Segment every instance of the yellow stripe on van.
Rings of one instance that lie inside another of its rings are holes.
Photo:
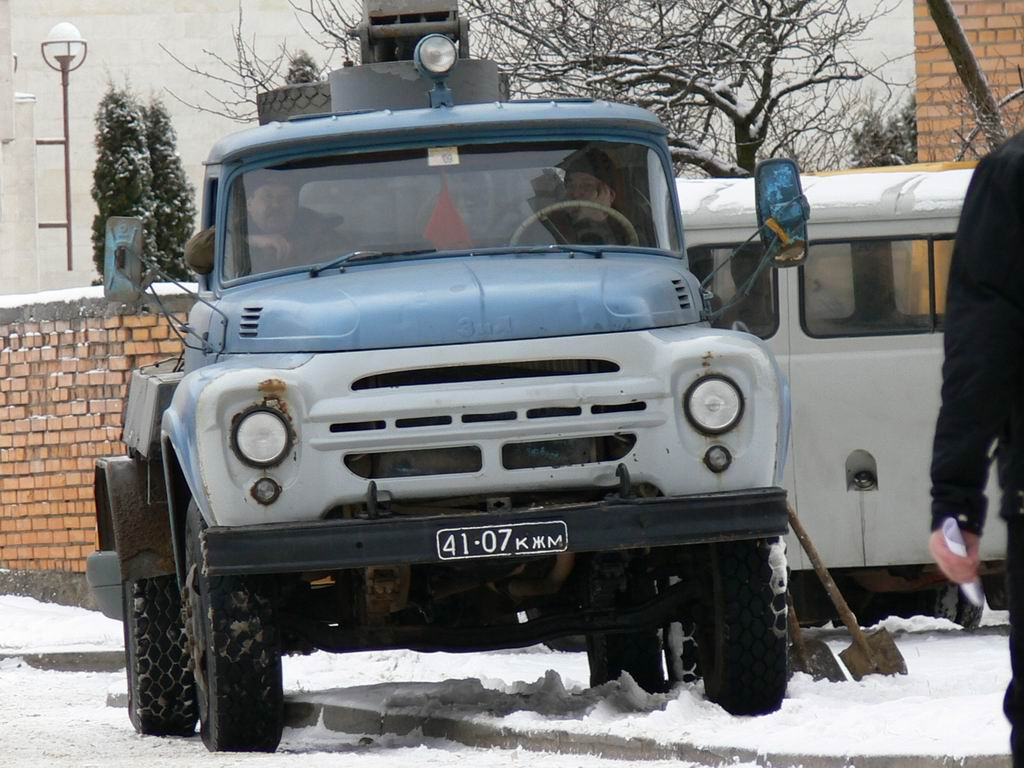
[[[808,176],[829,176],[868,173],[896,173],[933,172],[953,170],[972,169],[976,167],[977,160],[969,161],[946,161],[890,166],[855,168],[827,171],[820,171],[804,174]]]

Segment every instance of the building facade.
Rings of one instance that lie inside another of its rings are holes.
[[[0,0],[0,159],[5,186],[0,189],[0,295],[90,285],[97,277],[92,256],[91,229],[96,209],[90,193],[95,159],[95,113],[108,84],[129,85],[144,103],[154,96],[165,101],[178,136],[178,149],[191,183],[200,190],[205,157],[215,138],[245,126],[223,117],[186,106],[178,98],[210,107],[232,94],[210,79],[189,72],[183,64],[221,76],[228,73],[210,54],[215,53],[231,61],[235,50],[234,30],[241,26],[243,35],[265,59],[273,59],[283,46],[306,49],[321,63],[326,52],[309,39],[288,0],[73,0]],[[38,229],[36,223],[64,221],[64,183],[63,152],[61,146],[35,146],[35,139],[62,136],[61,75],[44,64],[39,47],[52,27],[63,20],[74,24],[88,43],[88,55],[82,67],[70,75],[70,139],[74,269],[68,272],[63,229]]]
[[[914,19],[916,57],[919,158],[923,161],[972,159],[988,150],[983,137],[977,137],[970,141],[975,121],[952,61],[929,12],[926,0],[915,0]],[[1024,2],[1004,0],[962,0],[952,3],[962,27],[998,101],[1024,90]],[[1002,111],[1008,135],[1024,127],[1024,97],[1006,103]]]

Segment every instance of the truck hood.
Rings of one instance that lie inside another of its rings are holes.
[[[493,256],[427,260],[351,267],[340,273],[333,271],[312,279],[306,272],[278,277],[229,289],[218,304],[228,319],[223,349],[228,353],[351,351],[455,344],[627,331],[680,325],[699,321],[699,284],[679,261],[663,256],[610,256],[603,258],[559,256],[532,257]]]

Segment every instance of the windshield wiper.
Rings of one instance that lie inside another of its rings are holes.
[[[310,277],[316,277],[325,271],[337,268],[342,271],[345,264],[358,261],[367,261],[383,257],[416,255],[436,252],[435,248],[400,251],[386,251],[358,250],[352,251],[335,258],[313,266],[309,271]]]

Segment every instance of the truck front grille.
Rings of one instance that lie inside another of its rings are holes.
[[[433,414],[408,418],[399,418],[392,421],[381,419],[330,423],[329,430],[333,434],[394,429],[409,429],[435,427],[452,427],[453,433],[457,433],[460,424],[476,424],[490,422],[501,422],[516,421],[520,419],[520,412],[515,410],[500,411],[502,412],[455,414],[451,413]],[[523,417],[530,420],[547,419],[572,419],[583,416],[585,412],[584,407],[575,406],[571,407],[545,407],[525,409]],[[641,412],[647,410],[647,403],[643,401],[613,404],[593,404],[587,409],[591,415],[610,415],[632,412]]]
[[[621,369],[615,362],[597,359],[557,359],[537,361],[519,361],[503,363],[423,368],[377,374],[359,379],[352,384],[352,390],[360,390],[489,381],[512,380],[529,378],[607,374],[616,373]]]

